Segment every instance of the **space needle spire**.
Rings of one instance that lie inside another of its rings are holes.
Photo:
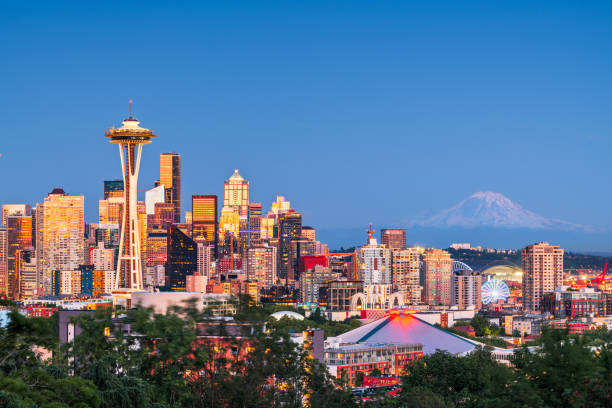
[[[119,251],[115,280],[115,289],[123,288],[132,291],[143,291],[143,279],[140,248],[140,239],[137,209],[137,182],[143,145],[151,143],[151,138],[156,137],[151,130],[140,127],[139,121],[132,116],[132,102],[130,99],[130,116],[123,121],[123,125],[117,129],[112,129],[104,134],[109,138],[111,143],[118,145],[119,149],[124,185],[124,202]]]

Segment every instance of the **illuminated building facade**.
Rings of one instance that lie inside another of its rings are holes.
[[[542,242],[536,244],[530,245],[522,250],[522,258],[523,280],[522,290],[523,294],[523,306],[526,311],[535,312],[539,311],[541,304],[541,299],[544,294],[554,292],[555,288],[563,285],[563,249],[558,246],[553,246],[546,242]]]
[[[106,271],[115,269],[114,266],[115,251],[110,248],[105,248],[103,242],[99,242],[97,247],[90,250],[90,256],[89,263],[93,264],[95,270],[102,270]]]
[[[148,225],[152,228],[168,228],[166,227],[174,222],[174,205],[169,203],[159,202],[154,204],[154,211],[152,215],[148,215]]]
[[[117,197],[122,198],[124,194],[124,187],[123,180],[119,179],[114,180],[110,180],[104,181],[104,198],[105,200],[112,197]]]
[[[32,220],[31,216],[19,216],[11,215],[6,218],[7,226],[7,273],[8,295],[10,299],[16,300],[20,300],[20,278],[19,257],[21,253],[25,248],[32,247],[32,238],[31,234],[32,224]]]
[[[32,246],[16,252],[16,265],[19,289],[19,300],[29,300],[37,298],[38,293],[37,284],[38,277],[36,264],[35,251]]]
[[[451,274],[451,306],[457,306],[459,310],[463,310],[471,308],[478,310],[482,307],[481,289],[482,285],[482,277],[478,272],[465,270]]]
[[[137,291],[142,290],[143,286],[142,278],[141,239],[139,224],[137,194],[137,184],[143,145],[151,143],[151,138],[156,137],[151,130],[140,127],[138,120],[132,117],[130,108],[130,117],[124,120],[122,126],[117,129],[111,129],[104,135],[109,138],[111,143],[118,145],[120,153],[121,164],[123,173],[124,195],[124,206],[121,225],[119,251],[117,265],[117,276],[115,280],[116,288],[123,288]]]
[[[279,215],[278,228],[278,240],[279,244],[278,256],[279,260],[278,265],[278,274],[280,279],[284,279],[288,282],[294,280],[294,260],[291,256],[291,243],[296,239],[301,238],[302,219],[302,215],[296,212],[292,211]]]
[[[168,240],[168,234],[167,229],[153,229],[148,232],[147,240],[146,259],[145,263],[146,267],[153,267],[159,265],[164,266],[167,260]]]
[[[358,249],[359,272],[359,280],[364,282],[364,286],[373,285],[392,285],[392,264],[391,250],[377,243],[376,239],[370,236],[368,244]]]
[[[122,220],[124,199],[123,197],[116,197],[112,196],[107,199],[99,200],[99,224],[115,224],[120,225]]]
[[[351,302],[353,298],[357,293],[361,293],[363,290],[363,282],[359,281],[349,281],[340,280],[329,282],[327,290],[328,306],[331,311],[351,311]]]
[[[224,198],[223,207],[231,207],[240,217],[247,217],[249,201],[249,182],[243,179],[240,175],[237,168],[228,180],[224,182]]]
[[[186,276],[191,275],[197,271],[197,246],[195,242],[174,225],[170,225],[168,229],[168,242],[165,285],[173,291],[186,291]]]
[[[392,273],[393,289],[404,294],[406,302],[417,304],[421,302],[420,269],[421,257],[420,252],[415,248],[408,248],[406,249],[400,249],[392,250]]]
[[[406,229],[381,229],[381,243],[388,248],[396,250],[402,250],[406,248]]]
[[[84,196],[71,196],[67,194],[60,188],[55,188],[36,208],[36,254],[39,279],[39,286],[42,282],[44,294],[51,293],[51,271],[56,270],[72,271],[78,269],[79,265],[84,264]]]
[[[277,278],[277,250],[274,246],[262,245],[260,246],[252,246],[247,249],[246,258],[247,279],[251,281],[257,281],[259,288],[265,288],[267,289],[275,285]]]
[[[262,219],[262,203],[249,203],[248,208],[248,246],[261,245],[262,243],[261,225]]]
[[[299,284],[301,302],[310,302],[319,303],[319,296],[321,288],[328,285],[328,283],[340,279],[341,274],[337,272],[333,272],[330,268],[319,265],[315,265],[315,267],[306,271],[300,275]]]
[[[30,205],[26,204],[4,204],[2,207],[2,221],[0,224],[6,226],[7,224],[7,217],[12,215],[17,216],[31,216],[31,209]]]
[[[203,242],[197,242],[197,273],[202,276],[208,277],[210,273],[211,266],[214,261],[212,250],[212,248],[207,245]]]
[[[8,253],[7,232],[5,225],[0,225],[0,296],[6,296],[8,291],[8,280],[7,251]]]
[[[313,227],[307,226],[303,226],[302,229],[302,238],[303,238],[309,241],[313,241],[313,243],[316,239],[316,231]]]
[[[422,283],[423,285],[423,302],[431,306],[438,305],[451,306],[451,294],[452,259],[449,253],[440,249],[429,249],[423,255]]]
[[[98,270],[94,269],[92,274],[93,278],[92,285],[92,294],[95,298],[101,294],[110,294],[114,290],[115,286],[115,270]]]
[[[217,209],[217,195],[192,195],[192,236],[194,240],[205,242],[208,246],[212,248],[213,256],[217,258],[218,250],[218,241],[217,232],[218,228]]]
[[[181,158],[179,154],[175,153],[162,153],[160,156],[160,185],[165,186],[166,198],[166,202],[174,205],[174,223],[180,223],[181,219]]]

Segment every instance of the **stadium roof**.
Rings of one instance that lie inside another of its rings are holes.
[[[470,352],[479,344],[432,325],[410,314],[393,314],[343,334],[327,341],[342,343],[365,343],[369,344],[392,343],[422,343],[424,354],[432,354],[437,350],[446,351],[452,354],[462,354]]]

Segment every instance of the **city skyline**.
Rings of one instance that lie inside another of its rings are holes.
[[[284,5],[272,10],[245,4],[239,16],[227,7],[204,3],[185,10],[149,7],[142,28],[126,37],[117,33],[99,33],[93,28],[111,16],[117,24],[128,23],[138,12],[137,6],[87,10],[61,4],[52,10],[43,5],[28,12],[28,33],[20,33],[24,5],[5,6],[0,31],[15,40],[1,46],[7,62],[0,70],[9,79],[0,100],[6,133],[13,135],[0,148],[0,171],[28,177],[28,184],[9,177],[1,202],[36,203],[56,185],[73,195],[85,195],[86,221],[94,221],[102,181],[121,177],[111,146],[104,146],[96,135],[127,117],[127,100],[134,99],[134,115],[164,136],[143,157],[140,188],[151,188],[158,175],[157,156],[165,151],[181,153],[183,210],[191,195],[214,194],[222,198],[222,183],[236,168],[252,183],[250,200],[267,206],[279,194],[298,204],[306,223],[320,228],[361,229],[371,221],[379,227],[403,227],[402,221],[428,209],[444,209],[477,191],[498,191],[543,216],[612,230],[606,204],[612,197],[606,188],[607,151],[612,149],[609,94],[612,86],[608,73],[612,44],[606,23],[611,13],[609,5],[559,6],[550,12],[545,4],[517,4],[485,7],[381,6],[373,11],[359,3],[346,10],[340,5],[321,5],[305,11],[298,5]],[[107,56],[121,53],[128,42],[139,57],[126,67],[108,69]],[[612,247],[612,238],[608,232],[597,247],[568,238],[562,244],[571,248],[601,250]],[[533,176],[542,171],[555,175],[542,184]],[[231,28],[222,39],[216,35],[230,23]],[[201,157],[207,157],[206,173],[201,172]],[[168,26],[165,33],[151,27]],[[23,143],[35,145],[34,149],[23,149]]]

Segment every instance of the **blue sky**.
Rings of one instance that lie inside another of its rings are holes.
[[[276,194],[285,195],[305,216],[305,222],[319,228],[362,227],[371,221],[390,226],[421,211],[446,208],[478,190],[498,191],[540,215],[610,228],[612,125],[612,2],[467,1],[225,2],[86,2],[12,2],[0,4],[0,116],[2,123],[0,170],[4,182],[0,202],[38,202],[55,186],[62,186],[68,193],[85,195],[87,220],[97,219],[97,200],[102,197],[103,180],[120,177],[118,153],[102,134],[127,116],[129,98],[134,100],[135,116],[160,136],[145,148],[139,187],[148,189],[158,177],[158,154],[167,150],[183,154],[183,200],[188,203],[192,194],[222,194],[223,183],[236,167],[251,183],[251,197],[268,209]]]

